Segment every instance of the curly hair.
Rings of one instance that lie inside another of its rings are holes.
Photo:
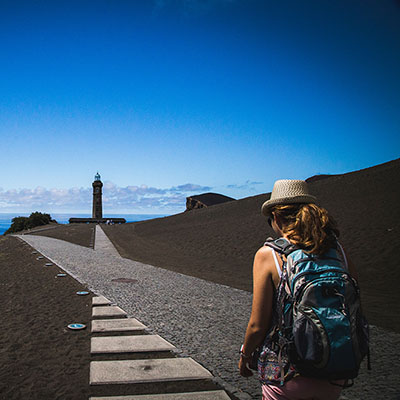
[[[281,230],[291,242],[310,254],[322,255],[331,248],[336,246],[336,241],[339,236],[339,232],[336,223],[328,213],[327,210],[314,204],[290,204],[286,205],[280,205],[274,206],[270,212],[279,217],[282,222]]]

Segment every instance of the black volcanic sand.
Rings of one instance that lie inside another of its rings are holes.
[[[268,236],[274,235],[259,211],[262,204],[271,194],[264,194],[203,209],[194,210],[169,217],[140,222],[109,226],[102,226],[122,256],[164,268],[245,290],[252,291],[252,261],[255,253]],[[400,333],[400,292],[397,288],[400,276],[398,253],[400,246],[400,159],[390,162],[356,172],[312,179],[309,185],[311,193],[317,196],[321,205],[329,210],[338,223],[342,243],[357,266],[364,308],[370,323]],[[54,230],[40,233],[47,236],[54,235]]]
[[[50,261],[46,259],[37,260],[38,254],[32,254],[33,249],[16,238],[7,236],[0,239],[0,301],[2,312],[2,324],[0,332],[0,398],[9,400],[14,399],[88,399],[89,391],[90,335],[89,331],[91,316],[91,295],[79,296],[75,292],[87,289],[69,276],[61,278],[56,277],[57,273],[64,272],[56,266],[44,267]],[[87,324],[87,329],[79,331],[69,330],[66,325],[77,322]]]
[[[63,240],[76,244],[87,247],[93,248],[94,240],[94,234],[95,224],[86,224],[74,223],[72,224],[51,224],[43,226],[39,226],[28,231],[21,232],[21,234],[33,234],[41,236],[45,236]]]

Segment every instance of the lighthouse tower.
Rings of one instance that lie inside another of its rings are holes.
[[[103,183],[101,182],[101,178],[99,173],[97,172],[95,176],[94,181],[92,184],[93,188],[93,201],[92,218],[97,219],[102,219],[102,191]]]

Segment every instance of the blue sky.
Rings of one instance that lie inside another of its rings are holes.
[[[0,135],[1,152],[0,212],[91,212],[91,183],[98,170],[104,183],[104,211],[110,213],[173,213],[185,210],[185,196],[211,191],[238,198],[269,192],[275,180],[283,178],[303,179],[319,173],[344,173],[382,163],[399,157],[400,95],[400,2],[393,0],[284,0],[280,1],[198,0],[31,1],[1,0],[0,5]]]

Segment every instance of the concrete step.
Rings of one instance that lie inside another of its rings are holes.
[[[131,353],[146,352],[169,351],[175,350],[177,348],[161,337],[157,335],[137,335],[133,336],[122,336],[100,337],[95,337],[91,338],[91,354],[114,353]]]
[[[125,318],[121,319],[109,319],[103,320],[99,319],[97,320],[93,320],[91,326],[91,333],[106,332],[117,332],[138,331],[145,330],[147,327],[137,320],[133,318]]]
[[[103,306],[110,305],[113,303],[105,297],[103,296],[97,296],[92,298],[92,306]]]
[[[90,364],[90,385],[115,384],[129,384],[158,382],[188,380],[211,379],[212,377],[211,373],[191,358],[169,358],[165,359],[130,360],[118,361],[92,361]]]
[[[88,400],[187,400],[228,400],[230,399],[226,392],[222,390],[217,390],[213,391],[194,392],[178,393],[159,394],[143,395],[137,395],[105,397],[92,397]]]
[[[96,306],[98,307],[93,307],[92,312],[92,316],[93,318],[114,317],[127,317],[127,313],[119,307],[117,306]]]

